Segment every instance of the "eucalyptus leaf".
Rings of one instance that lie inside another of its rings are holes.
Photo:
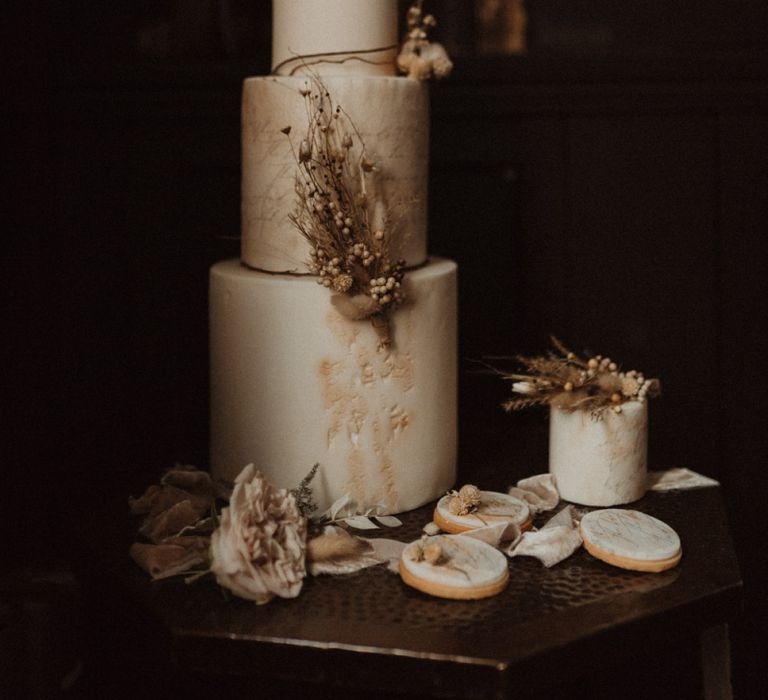
[[[342,521],[351,527],[359,529],[379,529],[379,526],[366,516],[359,515],[346,518]]]
[[[349,505],[352,500],[351,494],[346,493],[334,502],[320,517],[322,519],[328,519],[332,521],[336,521],[343,509]]]
[[[380,524],[386,527],[398,527],[402,525],[402,521],[397,518],[397,517],[389,515],[378,515],[374,517]]]

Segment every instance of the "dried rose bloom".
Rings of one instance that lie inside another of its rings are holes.
[[[229,507],[222,509],[221,521],[211,540],[211,570],[215,575],[218,583],[240,597],[264,604],[276,596],[290,598],[298,596],[306,573],[305,560],[307,522],[300,513],[294,496],[287,490],[274,488],[253,465],[248,465],[236,479]]]

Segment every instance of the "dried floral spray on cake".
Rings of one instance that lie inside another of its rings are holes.
[[[430,30],[438,24],[433,14],[424,14],[422,7],[422,0],[418,0],[409,9],[406,16],[407,30],[397,60],[397,66],[399,70],[410,78],[424,80],[432,78],[441,79],[446,77],[452,72],[453,64],[444,47],[439,43],[430,41],[428,37]]]
[[[393,226],[392,212],[386,212],[381,228],[374,224],[373,209],[375,204],[370,185],[379,168],[368,155],[359,131],[341,106],[335,103],[321,80],[313,76],[300,91],[306,103],[308,122],[306,131],[297,146],[290,138],[291,126],[282,130],[289,138],[298,166],[296,178],[297,207],[289,219],[310,245],[309,269],[332,294],[331,300],[337,311],[351,320],[370,319],[378,334],[380,347],[388,347],[392,343],[389,316],[405,300],[402,284],[406,261],[390,259],[390,244]]]
[[[661,393],[659,379],[645,378],[643,374],[635,370],[623,371],[610,357],[599,355],[581,357],[567,348],[553,335],[551,340],[555,350],[539,356],[517,356],[524,370],[520,373],[499,372],[504,378],[512,381],[512,391],[519,396],[504,403],[505,411],[515,411],[535,405],[547,405],[569,411],[582,410],[589,411],[594,418],[601,418],[606,410],[622,413],[622,404],[631,401],[642,402]]]

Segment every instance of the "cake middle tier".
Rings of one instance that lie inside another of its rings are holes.
[[[427,258],[427,202],[429,115],[428,87],[424,82],[401,77],[371,76],[323,77],[322,84],[334,104],[339,106],[353,127],[351,137],[365,146],[365,154],[377,169],[366,177],[373,228],[387,231],[390,259],[404,258],[408,266],[421,265]],[[296,191],[297,155],[308,126],[307,90],[317,93],[318,83],[306,77],[270,76],[250,78],[244,81],[242,107],[241,260],[250,267],[275,272],[303,272],[309,259],[309,244],[288,218],[299,202]]]
[[[404,284],[409,301],[390,315],[393,346],[378,350],[378,336],[370,321],[350,321],[334,310],[327,290],[316,284],[316,278],[271,274],[249,270],[233,259],[212,266],[210,278],[211,466],[214,476],[231,480],[251,461],[278,487],[295,487],[315,463],[321,464],[312,486],[321,509],[348,493],[361,509],[379,504],[385,514],[406,511],[440,497],[455,481],[457,437],[457,265],[446,259],[432,259],[424,266],[407,274]]]

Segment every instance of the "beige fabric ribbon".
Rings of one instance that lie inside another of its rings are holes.
[[[510,557],[523,556],[531,556],[539,559],[545,567],[549,568],[562,561],[575,552],[582,544],[582,538],[573,515],[573,507],[569,504],[553,517],[539,530],[534,530],[523,533],[519,541],[512,546],[501,550]]]
[[[545,473],[518,480],[516,487],[509,487],[508,494],[526,502],[530,509],[532,515],[554,509],[558,504],[560,499],[553,474]]]
[[[712,478],[703,475],[686,468],[674,468],[664,471],[652,471],[647,474],[647,489],[655,491],[682,490],[714,486],[719,486],[719,482]]]
[[[581,546],[582,540],[574,519],[572,506],[568,505],[552,518],[539,530],[533,530],[521,533],[519,527],[512,523],[497,523],[465,532],[457,536],[476,538],[493,546],[509,557],[522,556],[531,556],[540,560],[544,566],[551,567],[569,556]]]

